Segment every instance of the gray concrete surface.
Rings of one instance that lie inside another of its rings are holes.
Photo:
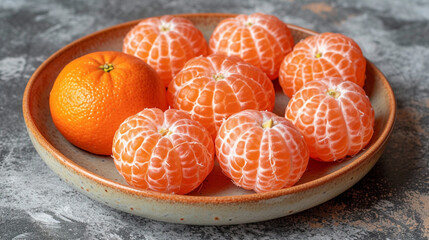
[[[324,2],[281,0],[259,1],[254,0],[238,2],[230,0],[194,1],[183,0],[137,1],[99,1],[91,0],[69,1],[39,1],[1,0],[0,5],[0,220],[0,239],[223,239],[274,239],[279,238],[304,239],[429,239],[429,153],[429,1],[403,1],[399,0],[333,1]],[[43,162],[34,149],[26,133],[21,108],[23,92],[29,78],[39,65],[59,48],[82,36],[103,28],[131,20],[158,15],[185,12],[228,12],[245,13],[262,12],[275,15],[287,22],[322,32],[330,31],[343,33],[355,39],[363,49],[365,56],[376,64],[387,76],[396,94],[398,107],[396,126],[385,153],[369,174],[349,190],[332,200],[302,213],[266,222],[232,226],[191,226],[163,223],[120,212],[93,201],[74,190],[56,176]]]

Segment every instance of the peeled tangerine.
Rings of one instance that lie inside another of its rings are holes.
[[[358,44],[352,39],[341,34],[333,33],[324,33],[308,37],[295,45],[293,51],[285,57],[281,65],[279,73],[279,82],[285,94],[291,97],[306,83],[314,80],[329,77],[339,77],[345,80],[354,82],[363,88],[365,81],[365,77],[366,61]]]
[[[174,77],[169,86],[167,94],[167,98],[170,105],[174,108],[183,110],[189,112],[192,118],[206,127],[214,139],[223,120],[233,114],[241,111],[245,109],[266,110],[270,111],[274,108],[275,94],[273,84],[269,79],[261,70],[254,66],[245,62],[238,57],[221,55],[215,54],[207,57],[197,57],[188,61],[183,69]]]
[[[326,78],[321,80],[309,82],[295,94],[289,102],[286,111],[286,118],[292,121],[304,136],[310,151],[310,157],[314,159],[327,162],[331,162],[348,156],[353,156],[363,149],[368,143],[373,135],[374,117],[374,112],[370,102],[363,89],[353,82],[345,81],[340,78]]]
[[[178,194],[185,194],[190,192],[200,185],[213,168],[214,162],[214,147],[212,139],[208,132],[198,123],[191,119],[187,113],[179,110],[171,109],[165,111],[155,108],[148,108],[125,120],[120,126],[115,135],[113,145],[113,156],[116,167],[121,174],[129,184],[138,188],[151,190],[160,192]]]
[[[291,32],[287,25],[275,16],[261,13],[256,13],[249,15],[239,15],[233,18],[228,18],[221,21],[211,35],[209,43],[210,53],[224,54],[230,56],[238,56],[246,62],[251,64],[259,68],[272,80],[277,79],[281,62],[287,54],[292,51],[294,41]]]
[[[127,33],[123,43],[123,52],[133,55],[142,59],[156,71],[166,87],[177,72],[181,70],[186,62],[191,58],[202,55],[204,56],[208,54],[208,45],[201,31],[195,27],[191,21],[185,18],[169,15],[165,15],[161,17],[155,17],[144,19]]]
[[[226,176],[232,179],[236,185],[248,190],[253,190],[257,192],[263,192],[281,189],[287,187],[294,185],[301,177],[306,169],[309,158],[309,153],[307,145],[302,135],[293,125],[290,121],[271,112],[251,110],[246,110],[230,116],[222,125],[215,142],[216,152],[220,166]]]

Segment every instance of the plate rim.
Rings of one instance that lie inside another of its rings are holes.
[[[385,88],[387,89],[389,102],[389,114],[387,122],[382,131],[379,138],[357,158],[347,165],[335,171],[317,179],[298,185],[278,190],[261,193],[254,193],[242,195],[224,196],[206,196],[178,195],[139,189],[110,180],[86,169],[64,155],[44,138],[41,132],[38,128],[31,114],[30,103],[30,91],[38,76],[47,65],[55,60],[60,55],[70,48],[98,35],[107,32],[112,31],[118,28],[130,27],[147,18],[143,18],[115,25],[105,28],[84,36],[70,43],[56,51],[41,64],[31,76],[26,86],[23,97],[23,114],[27,130],[33,135],[40,145],[60,163],[65,167],[84,177],[96,182],[103,186],[112,188],[127,194],[131,194],[143,198],[151,198],[157,200],[164,200],[179,203],[210,204],[217,203],[231,203],[252,202],[270,199],[302,192],[309,189],[315,188],[329,182],[349,172],[366,163],[388,140],[396,120],[396,102],[392,88],[383,73],[371,62],[367,59],[367,68],[370,67],[379,75]],[[230,13],[182,13],[180,14],[168,14],[170,15],[184,17],[219,17],[223,18],[234,17],[240,14]],[[314,35],[319,33],[293,24],[287,24],[289,28]]]

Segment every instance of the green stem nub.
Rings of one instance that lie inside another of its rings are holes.
[[[163,136],[167,135],[171,135],[172,133],[169,129],[165,128],[164,128],[160,130],[159,129],[159,133]]]
[[[332,97],[337,98],[340,96],[340,93],[337,91],[333,89],[329,89],[327,93],[328,95]]]
[[[224,79],[224,76],[221,74],[216,74],[218,75],[213,75],[213,79],[216,81],[218,81]]]
[[[320,53],[318,53],[314,56],[317,58],[321,58],[322,57],[322,53],[318,52]]]
[[[161,32],[166,32],[170,30],[171,29],[167,26],[161,26],[160,29]]]
[[[107,63],[105,64],[100,66],[99,68],[104,70],[105,72],[109,72],[114,69],[113,64],[109,64]]]
[[[266,121],[262,124],[262,126],[264,129],[271,128],[274,126],[274,123],[272,119],[270,119]]]

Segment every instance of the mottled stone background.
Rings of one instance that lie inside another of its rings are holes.
[[[0,6],[0,239],[86,239],[90,238],[125,239],[174,239],[201,238],[232,239],[251,238],[332,239],[429,239],[429,197],[428,193],[429,177],[429,23],[429,2],[396,0],[336,1],[321,2],[284,0],[252,1],[213,0],[209,1],[170,0],[152,1],[98,1],[92,0],[70,1],[41,1],[1,0]],[[151,16],[186,12],[228,12],[245,13],[262,12],[275,15],[285,21],[321,32],[330,31],[343,33],[355,39],[361,46],[365,55],[385,73],[395,91],[398,107],[396,126],[385,153],[369,174],[352,188],[331,201],[301,213],[275,220],[259,223],[233,226],[205,227],[162,223],[120,212],[93,201],[69,187],[45,165],[31,144],[26,132],[21,109],[23,91],[30,76],[43,61],[60,48],[78,38],[100,29],[127,21]]]

